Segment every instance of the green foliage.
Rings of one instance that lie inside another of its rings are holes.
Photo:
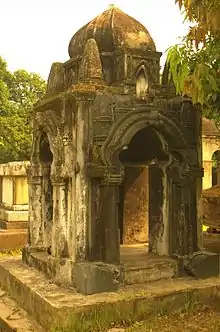
[[[0,163],[3,163],[11,161],[28,160],[30,158],[31,136],[31,117],[33,106],[38,100],[38,99],[43,97],[46,89],[46,83],[40,76],[34,73],[29,73],[24,70],[18,70],[13,73],[8,71],[6,62],[0,57],[0,137]]]
[[[208,35],[217,39],[219,38],[220,30],[220,19],[219,21],[220,13],[220,0],[175,0],[176,3],[178,3],[180,10],[184,7],[185,19],[190,21],[194,25],[190,29],[188,36],[188,39],[194,42],[197,48],[200,42],[205,44],[207,36]]]
[[[209,118],[213,118],[218,122],[220,122],[220,38],[220,21],[216,15],[220,15],[220,0],[176,0],[182,10],[184,7],[185,13],[185,18],[195,24],[190,29],[188,35],[184,37],[181,44],[173,46],[168,50],[167,61],[169,72],[169,80],[172,80],[176,88],[176,93],[191,97],[193,102],[202,105],[203,115]]]
[[[192,98],[193,103],[200,103],[203,107],[203,112],[205,116],[216,119],[218,122],[220,119],[220,113],[219,115],[220,104],[220,42],[213,39],[210,39],[204,46],[197,50],[192,44],[186,42],[175,46],[169,49],[167,57],[167,61],[169,65],[169,80],[172,80],[176,88],[177,95],[178,94],[186,95]]]

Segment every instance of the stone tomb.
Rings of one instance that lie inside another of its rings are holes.
[[[214,121],[203,117],[202,120],[202,141],[203,163],[204,172],[203,183],[203,191],[212,187],[212,159],[213,155],[216,151],[220,150],[220,133],[216,126]],[[220,185],[220,165],[218,165],[217,170],[217,184]]]
[[[54,63],[49,74],[46,95],[35,108],[33,120],[33,141],[31,161],[28,173],[30,199],[28,244],[23,251],[23,261],[45,272],[58,284],[75,287],[80,292],[86,294],[117,290],[120,283],[144,282],[162,278],[168,278],[187,273],[197,276],[219,275],[218,256],[202,251],[201,189],[202,182],[201,114],[193,105],[190,99],[176,96],[174,89],[168,83],[166,71],[160,84],[160,53],[146,28],[114,6],[110,8],[76,32],[69,44],[70,59],[64,63]]]
[[[26,168],[30,162],[11,162],[9,163],[0,165],[0,250],[8,250],[22,248],[26,244],[27,240],[28,214],[28,188],[26,172]]]

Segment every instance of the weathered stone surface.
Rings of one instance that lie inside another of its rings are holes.
[[[197,278],[208,278],[212,276],[219,276],[220,274],[220,258],[219,254],[213,253],[204,250],[199,252],[195,252],[190,258],[185,267],[187,271],[189,271],[191,275],[195,276]]]
[[[102,80],[103,79],[102,70],[102,65],[101,61],[98,47],[96,41],[92,38],[87,41],[85,46],[83,58],[80,70],[80,78],[85,80],[96,79]]]
[[[77,289],[81,294],[89,295],[97,293],[108,292],[113,292],[118,290],[119,284],[121,277],[121,272],[119,267],[113,265],[93,262],[88,262],[82,263],[75,264],[74,269],[74,281]]]
[[[143,319],[143,310],[141,310],[141,314],[138,318],[138,308],[143,307],[146,314],[145,319],[150,315],[161,308],[165,308],[170,311],[184,308],[187,300],[190,296],[190,300],[206,304],[213,299],[219,300],[219,296],[220,278],[211,278],[204,280],[181,279],[153,282],[147,285],[145,284],[120,287],[119,292],[101,293],[88,296],[77,293],[75,289],[66,289],[53,284],[51,280],[35,269],[25,266],[21,261],[20,257],[0,259],[0,284],[2,288],[9,292],[12,297],[16,298],[17,302],[43,326],[49,332],[54,324],[66,324],[69,315],[76,315],[77,325],[83,311],[83,317],[82,324],[85,324],[86,319],[91,320],[91,313],[96,313],[100,308],[100,304],[104,311],[110,311],[112,314],[106,322],[105,327],[106,330],[111,327],[112,321],[112,315],[118,316],[120,311],[120,321],[126,321],[128,311],[136,315],[136,319]]]
[[[0,232],[0,251],[9,250],[21,249],[27,242],[27,230],[25,229],[1,229]]]
[[[35,268],[44,273],[56,283],[56,284],[61,285],[68,287],[71,287],[73,284],[74,272],[73,274],[74,267],[74,263],[70,259],[60,258],[54,257],[49,254],[47,248],[37,247],[39,248],[32,248],[27,245],[23,248],[22,253],[22,258],[25,263],[34,268]]]
[[[9,250],[13,250],[22,248],[27,242],[28,211],[29,206],[28,203],[28,192],[27,177],[26,173],[29,162],[13,162],[9,163],[0,165],[0,251]]]
[[[29,167],[30,162],[28,161],[24,161],[20,162],[10,162],[6,164],[0,164],[0,176],[22,176],[26,177],[26,172],[28,165]]]
[[[219,229],[220,227],[220,186],[217,185],[205,190],[204,189],[202,193],[203,201],[203,224],[209,227]]]
[[[118,9],[112,7],[93,20],[77,32],[70,42],[69,51],[71,59],[63,64],[56,64],[52,66],[48,82],[48,92],[34,109],[33,124],[33,148],[28,177],[30,198],[29,221],[29,248],[41,248],[43,257],[47,248],[51,248],[51,258],[42,259],[31,251],[26,253],[25,261],[53,274],[56,282],[65,285],[75,282],[79,290],[85,293],[116,289],[115,278],[108,264],[117,265],[121,263],[120,250],[120,235],[125,234],[126,240],[140,242],[149,239],[149,253],[160,256],[169,256],[188,257],[201,246],[201,223],[200,212],[202,175],[201,142],[201,115],[189,98],[178,96],[166,85],[160,84],[159,63],[161,53],[157,52],[153,41],[148,32],[141,24]],[[124,201],[119,194],[119,189],[123,181],[132,182],[132,172],[126,177],[126,167],[130,164],[134,168],[149,167],[149,183],[141,177],[128,191]],[[172,268],[167,271],[163,266],[161,276],[173,275]],[[151,279],[151,273],[145,272],[143,280]],[[152,267],[153,275],[159,274],[159,268]],[[71,264],[77,264],[71,271]],[[149,205],[147,202],[148,190],[149,192]],[[100,267],[94,261],[100,261]],[[75,278],[71,278],[74,270]]]
[[[86,25],[75,34],[71,40],[69,46],[69,54],[71,58],[76,56],[82,54],[86,41],[94,35],[100,51],[101,52],[112,52],[116,50],[120,50],[122,48],[132,48],[136,50],[140,49],[144,51],[155,51],[156,47],[149,33],[145,27],[131,17],[127,15],[115,6],[113,6],[98,16]]]
[[[28,315],[26,311],[19,307],[18,303],[11,298],[4,292],[0,289],[0,331],[9,332],[19,332],[23,331],[28,332],[44,332],[43,328],[38,325],[33,319],[33,318]]]
[[[203,117],[202,120],[202,153],[204,173],[203,182],[203,191],[212,187],[212,170],[213,164],[212,162],[213,154],[220,149],[220,133],[214,121]],[[219,177],[217,174],[217,178]]]
[[[123,282],[126,284],[130,284],[130,285],[138,283],[146,283],[154,281],[161,280],[162,283],[164,279],[168,279],[175,278],[177,275],[177,262],[174,260],[169,259],[165,258],[160,258],[162,259],[157,259],[153,260],[149,259],[145,261],[147,262],[141,266],[126,267],[124,268],[123,277]]]
[[[123,183],[124,193],[124,209],[123,222],[123,244],[145,243],[148,242],[148,234],[149,222],[148,218],[149,208],[149,187],[148,172],[148,168],[129,167],[125,167],[125,178]]]
[[[0,220],[0,229],[27,229],[28,227],[28,222],[26,221],[21,221],[9,222]]]

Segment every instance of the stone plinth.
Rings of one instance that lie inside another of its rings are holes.
[[[22,248],[25,243],[26,243],[27,239],[28,211],[29,207],[28,196],[28,188],[26,171],[26,167],[28,166],[29,162],[12,162],[7,164],[1,164],[0,167],[0,250],[9,249]]]
[[[97,330],[101,327],[103,331],[112,327],[112,320],[114,317],[114,323],[120,325],[122,321],[127,322],[127,319],[132,319],[136,322],[144,319],[148,319],[165,308],[170,312],[184,308],[189,302],[189,297],[192,302],[206,304],[213,300],[219,301],[219,296],[220,278],[211,278],[204,280],[180,279],[170,279],[145,284],[141,284],[121,286],[118,292],[101,293],[88,296],[77,293],[75,288],[67,289],[53,284],[44,274],[37,270],[24,265],[20,257],[14,257],[0,260],[0,286],[12,296],[22,308],[24,308],[46,331],[50,331],[55,326],[61,331],[68,322],[74,322],[68,327],[70,331],[80,331],[88,325],[87,331]],[[92,330],[89,324],[91,317],[98,317],[94,322]]]

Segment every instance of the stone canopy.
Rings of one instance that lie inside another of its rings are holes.
[[[33,140],[31,162],[28,173],[30,196],[29,244],[24,251],[24,260],[31,265],[35,261],[35,266],[53,274],[58,282],[74,285],[80,289],[80,283],[85,276],[77,272],[82,268],[84,262],[98,262],[107,268],[115,286],[120,280],[120,244],[143,242],[149,242],[149,254],[173,257],[189,257],[202,247],[202,224],[200,208],[202,175],[201,154],[201,114],[193,105],[190,99],[178,96],[168,82],[160,83],[160,61],[161,53],[156,51],[155,45],[148,31],[141,24],[118,9],[112,6],[77,32],[70,41],[69,48],[70,59],[64,63],[53,63],[49,75],[46,95],[35,107],[33,121]],[[48,249],[51,254],[47,259],[47,268],[38,262],[36,252],[45,253]]]

